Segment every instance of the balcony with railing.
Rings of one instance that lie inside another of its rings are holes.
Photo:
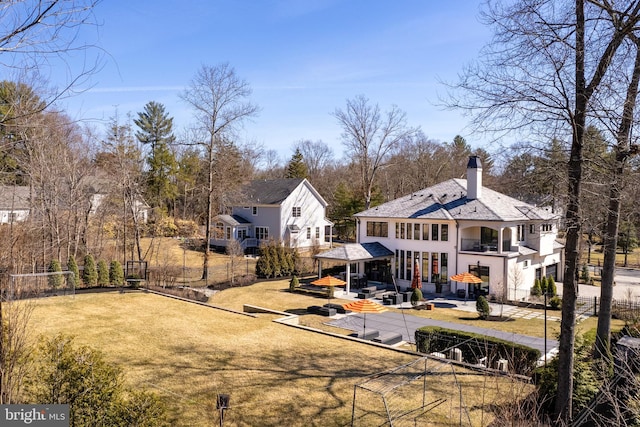
[[[466,239],[462,238],[461,241],[461,251],[474,252],[479,252],[498,253],[498,241],[484,242],[480,239]],[[509,252],[511,249],[511,240],[503,240],[502,245],[502,252]]]

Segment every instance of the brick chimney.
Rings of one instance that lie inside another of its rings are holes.
[[[470,200],[480,199],[482,191],[482,165],[480,160],[478,156],[473,155],[469,157],[469,160],[467,166],[467,199]]]

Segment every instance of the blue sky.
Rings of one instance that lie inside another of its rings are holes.
[[[104,0],[94,11],[101,26],[84,30],[87,40],[94,39],[104,51],[103,66],[84,86],[90,89],[59,103],[74,118],[95,122],[100,126],[117,112],[120,118],[131,112],[134,116],[150,101],[162,102],[174,120],[177,133],[191,122],[189,108],[177,97],[202,65],[214,66],[228,61],[253,89],[251,100],[261,107],[260,115],[245,124],[242,137],[278,151],[285,160],[291,157],[291,145],[300,139],[321,140],[332,147],[337,158],[342,157],[341,130],[331,113],[357,95],[364,95],[386,111],[393,104],[406,111],[409,125],[420,127],[427,136],[435,140],[450,141],[459,133],[473,146],[479,145],[466,128],[467,122],[459,112],[444,111],[436,106],[438,94],[445,91],[438,79],[454,81],[464,65],[476,58],[479,50],[489,37],[489,30],[478,22],[478,3],[464,0],[433,1],[421,0],[264,0],[142,1]]]

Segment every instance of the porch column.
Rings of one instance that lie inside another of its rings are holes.
[[[322,259],[320,258],[318,258],[318,278],[322,278]]]
[[[345,279],[346,283],[345,292],[348,294],[350,291],[350,264],[351,263],[347,262],[346,267],[346,275]]]
[[[501,254],[503,253],[503,235],[504,227],[500,227],[498,231],[498,253]]]

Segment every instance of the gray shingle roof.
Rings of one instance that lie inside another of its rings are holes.
[[[0,209],[7,210],[22,210],[29,209],[30,205],[29,201],[30,191],[28,186],[0,186]]]
[[[216,218],[225,223],[232,226],[235,226],[243,224],[250,224],[250,221],[249,221],[242,217],[238,215],[229,215],[223,214],[225,215],[218,215]]]
[[[245,197],[246,204],[277,205],[281,203],[299,186],[303,179],[299,178],[283,178],[281,179],[255,180],[250,182],[243,190]]]
[[[536,207],[483,186],[480,199],[468,200],[466,196],[467,179],[451,179],[446,181],[361,212],[354,215],[361,217],[396,218],[409,218],[439,220],[472,220],[497,221],[550,220],[558,216],[545,209]]]
[[[331,249],[331,250],[316,255],[317,258],[328,259],[343,261],[349,261],[370,260],[378,258],[386,258],[394,255],[393,251],[387,248],[383,245],[377,242],[372,242],[370,243],[351,243]]]

